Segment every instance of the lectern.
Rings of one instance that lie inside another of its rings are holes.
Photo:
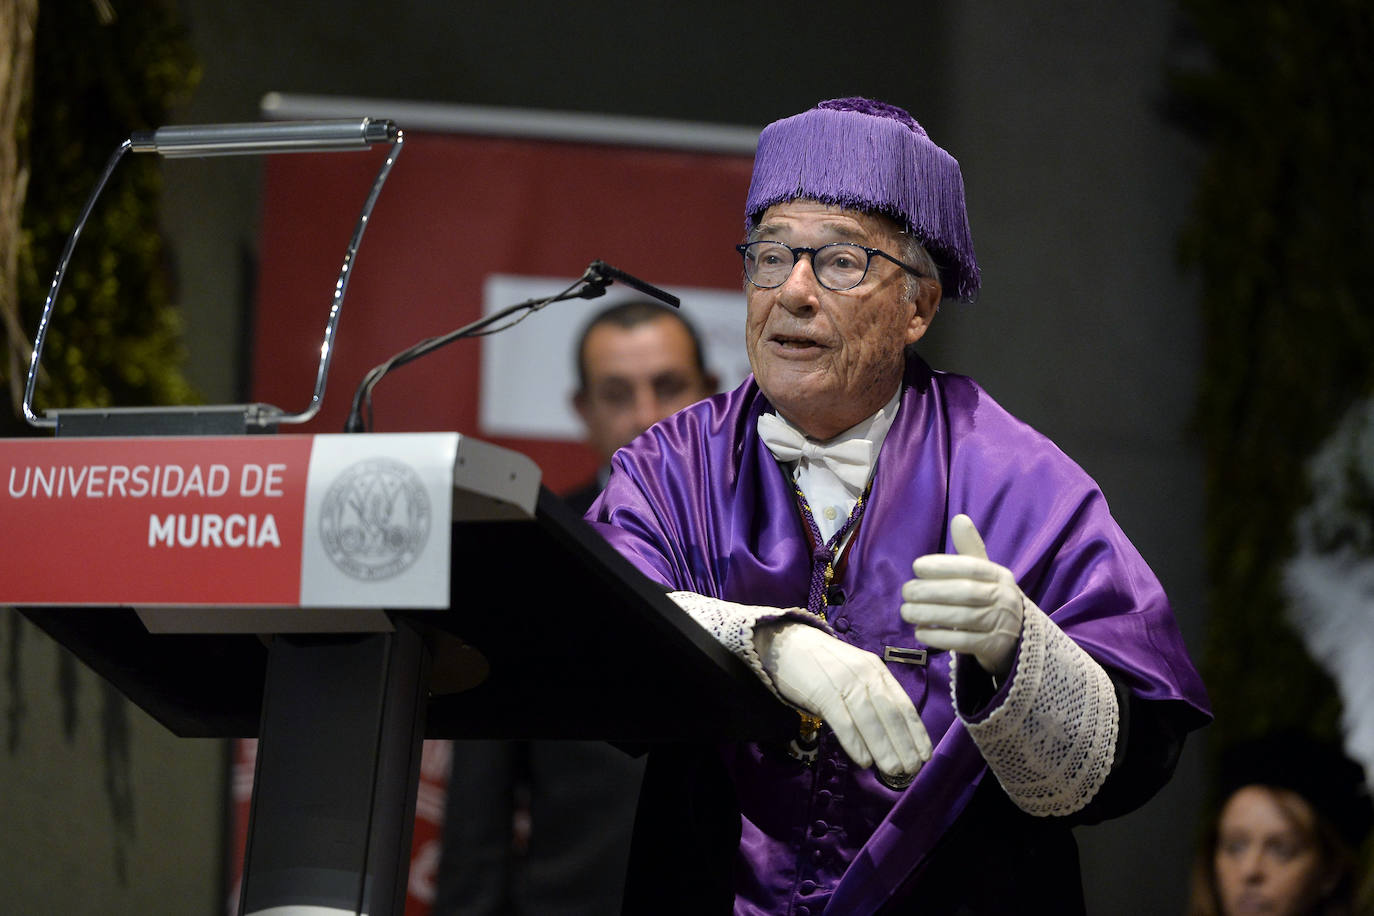
[[[0,602],[15,607],[177,736],[259,738],[257,770],[240,905],[241,914],[401,913],[423,738],[481,737],[600,738],[638,746],[677,740],[733,740],[785,735],[796,720],[746,669],[541,485],[539,470],[526,456],[456,433],[288,435],[279,426],[309,418],[318,408],[349,267],[372,204],[402,140],[394,125],[363,121],[169,128],[130,138],[109,165],[127,150],[204,155],[393,143],[343,263],[310,407],[295,415],[267,405],[36,411],[31,408],[42,341],[72,246],[95,200],[94,193],[61,260],[41,321],[24,400],[25,416],[54,436],[0,441],[0,480],[6,481],[0,543],[7,565]]]

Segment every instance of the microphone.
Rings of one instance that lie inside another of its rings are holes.
[[[680,298],[607,264],[600,260],[595,260],[588,266],[588,282],[599,282],[603,287],[611,282],[620,282],[674,308],[680,308]]]

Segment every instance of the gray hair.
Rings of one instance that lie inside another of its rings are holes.
[[[921,278],[940,279],[940,272],[932,256],[913,234],[905,231],[899,233],[899,257],[907,264],[917,269],[919,277],[907,272],[905,277],[906,293],[908,299],[915,299],[920,287]]]

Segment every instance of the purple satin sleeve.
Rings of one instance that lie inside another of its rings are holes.
[[[884,568],[907,564],[899,579],[910,578],[910,561],[923,552],[954,552],[946,521],[961,512],[970,516],[984,539],[990,560],[1010,568],[1025,593],[1095,659],[1143,699],[1179,701],[1194,708],[1199,726],[1210,716],[1205,688],[1190,660],[1161,585],[1110,514],[1096,483],[1046,438],[1006,412],[969,379],[933,373],[928,382],[938,396],[920,400],[927,410],[919,416],[908,396],[883,449],[873,504],[869,511],[876,529],[886,532],[910,528],[910,519],[919,519],[926,549],[914,553],[898,539],[883,538],[866,564]],[[840,912],[872,912],[919,866],[921,854],[950,822],[948,810],[921,808],[920,797],[954,798],[956,812],[972,793],[959,788],[957,762],[977,768],[982,759],[961,725],[944,736],[930,765],[917,779],[925,792],[907,791],[870,839],[837,888],[831,903]],[[937,522],[930,512],[930,494],[945,494]],[[898,472],[915,476],[915,486],[904,487],[890,477]],[[920,423],[920,435],[906,424]]]
[[[942,402],[948,405],[952,441],[957,443],[950,462],[949,514],[967,513],[982,533],[991,560],[1011,569],[1024,592],[1088,653],[1143,699],[1181,701],[1208,715],[1207,692],[1188,655],[1161,584],[1117,524],[1096,484],[1049,440],[1009,415],[968,380],[949,376]],[[948,542],[942,550],[954,552]]]
[[[718,395],[654,426],[613,457],[611,480],[586,517],[618,551],[652,579],[674,589],[689,590],[742,603],[781,607],[805,606],[810,560],[790,485],[753,430],[765,402],[750,382],[730,394]]]

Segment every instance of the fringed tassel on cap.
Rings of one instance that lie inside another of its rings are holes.
[[[917,237],[941,267],[941,278],[947,297],[973,299],[981,283],[967,220],[962,179],[957,161],[930,140],[918,123],[904,110],[867,99],[845,99],[822,103],[820,107],[768,125],[760,137],[746,208],[746,232],[768,206],[803,197],[838,206],[889,215]]]

